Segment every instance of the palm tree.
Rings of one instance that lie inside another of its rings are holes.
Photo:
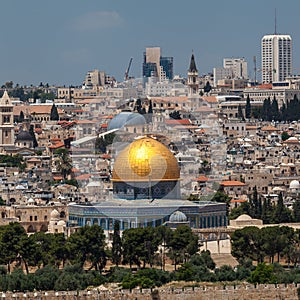
[[[72,161],[70,157],[69,153],[67,149],[59,149],[55,151],[55,153],[58,157],[59,158],[56,162],[57,169],[62,175],[64,179],[67,179],[67,177],[70,173],[71,175],[72,165]]]

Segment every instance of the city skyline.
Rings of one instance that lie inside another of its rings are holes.
[[[155,0],[149,5],[144,5],[137,1],[123,2],[108,2],[91,0],[87,3],[76,0],[71,3],[63,3],[56,1],[45,3],[35,0],[23,3],[14,0],[2,2],[2,16],[0,23],[2,30],[2,42],[0,48],[1,65],[0,84],[11,80],[22,85],[37,85],[41,82],[57,85],[80,85],[88,71],[98,69],[116,77],[117,81],[122,81],[130,59],[133,58],[129,76],[141,77],[142,71],[143,53],[147,47],[160,47],[164,56],[174,57],[174,73],[186,77],[191,53],[194,53],[200,75],[210,72],[216,67],[221,67],[223,58],[230,57],[244,57],[248,64],[250,78],[254,78],[253,57],[257,56],[257,66],[260,66],[260,43],[262,36],[274,33],[274,11],[277,10],[277,33],[291,35],[293,42],[293,61],[294,73],[300,73],[300,62],[297,45],[300,38],[298,15],[300,4],[295,1],[291,7],[280,1],[267,0],[263,2],[255,0],[248,6],[236,0],[226,2],[216,1],[201,3],[196,1],[164,3]]]

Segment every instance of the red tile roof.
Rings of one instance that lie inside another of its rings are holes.
[[[191,125],[191,121],[188,119],[178,119],[180,120],[174,119],[166,119],[165,121],[167,125]]]
[[[222,180],[221,185],[225,187],[228,186],[245,186],[245,183],[238,181],[223,181]]]
[[[209,180],[209,178],[203,175],[201,175],[195,179],[197,181],[204,182]]]
[[[64,143],[62,142],[58,142],[52,145],[48,146],[49,149],[56,149],[64,147]]]

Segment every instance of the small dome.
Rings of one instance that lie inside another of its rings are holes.
[[[27,203],[31,204],[35,202],[33,198],[29,198],[27,202]]]
[[[22,131],[17,135],[16,140],[17,141],[33,141],[33,138],[31,134],[27,131]]]
[[[186,216],[183,212],[179,211],[174,211],[176,212],[172,213],[169,219],[169,222],[176,223],[181,222],[185,222],[187,221],[187,217]]]
[[[142,115],[138,113],[128,112],[122,112],[117,115],[109,122],[108,126],[108,130],[116,129],[120,129],[125,126],[128,125],[143,125],[146,123],[146,119]]]
[[[250,215],[245,214],[243,214],[239,216],[236,220],[241,221],[248,221],[253,219],[249,216]]]
[[[290,183],[289,188],[292,189],[300,189],[300,184],[298,180],[292,180]]]
[[[66,226],[66,222],[62,220],[61,220],[59,221],[58,221],[57,225],[60,226]]]
[[[60,214],[55,208],[51,213],[50,215],[51,219],[59,219],[60,215]]]

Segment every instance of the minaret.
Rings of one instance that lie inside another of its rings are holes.
[[[10,98],[7,92],[6,90],[0,100],[0,151],[4,153],[4,147],[7,146],[14,146],[14,138],[13,107]]]
[[[190,66],[188,72],[188,98],[191,102],[191,107],[197,106],[198,105],[194,102],[198,102],[195,100],[199,99],[199,87],[198,72],[195,61],[194,55],[193,53],[191,57]]]

